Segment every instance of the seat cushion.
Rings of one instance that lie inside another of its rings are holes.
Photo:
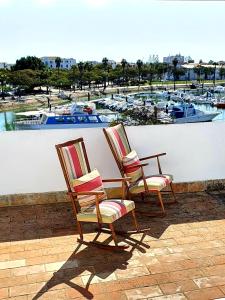
[[[167,174],[163,174],[161,175],[156,175],[150,176],[146,178],[147,183],[149,191],[160,191],[172,182],[173,178],[172,175]],[[145,192],[144,182],[145,181],[141,179],[132,185],[132,183],[129,188],[130,193],[135,194]]]
[[[137,154],[135,150],[132,150],[131,152],[122,158],[122,162],[125,174],[126,174],[126,176],[131,178],[130,182],[132,183],[135,182],[142,177],[142,172],[140,167],[137,166],[141,164],[141,163]]]
[[[133,201],[127,200],[116,199],[113,199],[109,200],[105,200],[101,202],[99,206],[102,219],[102,223],[111,223],[118,219],[129,212],[135,208],[135,205]],[[78,221],[91,222],[98,222],[97,215],[96,206],[94,205],[87,208],[83,208],[81,212],[77,214],[77,219]]]

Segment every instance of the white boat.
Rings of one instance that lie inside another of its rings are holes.
[[[96,113],[94,114],[90,107],[85,107],[88,105],[83,105],[83,103],[79,103],[80,105],[76,103],[70,107],[66,107],[58,108],[50,112],[45,110],[33,112],[28,112],[20,113],[16,114],[22,116],[25,118],[14,121],[16,131],[17,130],[26,130],[49,129],[56,129],[79,128],[102,127],[108,127],[111,121],[117,120],[118,113]]]
[[[183,104],[172,107],[174,108],[170,112],[170,116],[174,119],[174,123],[180,124],[183,123],[190,123],[203,122],[207,122],[212,121],[215,117],[219,115],[219,113],[206,113],[200,110],[193,108],[195,107],[191,104]]]

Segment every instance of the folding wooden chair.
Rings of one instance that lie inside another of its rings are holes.
[[[56,145],[56,148],[66,183],[68,190],[68,194],[72,202],[73,209],[75,216],[80,237],[77,241],[87,244],[83,239],[82,222],[89,222],[98,223],[99,234],[103,229],[101,224],[108,224],[111,230],[112,236],[116,246],[106,245],[95,240],[90,243],[105,249],[124,249],[128,247],[127,245],[118,245],[116,235],[113,224],[118,219],[131,212],[133,217],[135,227],[137,231],[138,228],[135,212],[135,205],[133,201],[129,200],[125,200],[126,188],[125,182],[129,181],[129,178],[106,179],[102,180],[98,170],[95,169],[91,171],[84,143],[83,138],[70,141]],[[107,200],[106,192],[103,187],[103,182],[122,182],[123,195],[122,199],[113,199]]]
[[[127,191],[128,195],[128,200],[133,195],[141,194],[143,200],[145,194],[153,192],[157,194],[160,205],[162,210],[159,214],[165,215],[165,210],[161,192],[165,187],[170,186],[170,190],[173,196],[173,201],[168,203],[175,203],[176,201],[175,195],[173,189],[172,181],[173,179],[172,175],[162,173],[159,157],[167,154],[165,153],[161,153],[142,158],[139,158],[135,150],[132,150],[129,143],[125,129],[123,124],[118,124],[118,125],[111,127],[103,129],[106,138],[115,160],[122,176],[124,177],[128,176],[132,179],[128,182],[126,182]],[[147,163],[142,163],[142,161],[148,160],[156,158],[158,167],[159,174],[151,176],[145,176],[143,168],[149,164]],[[159,215],[158,211],[157,213],[147,214],[152,216]]]

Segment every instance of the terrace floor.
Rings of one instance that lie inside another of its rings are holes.
[[[0,208],[0,299],[22,300],[35,299],[97,299],[105,300],[110,299],[125,300],[148,299],[162,300],[167,299],[179,300],[184,299],[217,299],[225,297],[225,192],[209,193],[197,193],[181,194],[177,196],[179,203],[167,207],[167,215],[163,218],[154,218],[138,215],[138,220],[141,228],[150,228],[147,232],[132,235],[125,240],[130,246],[128,250],[121,252],[111,252],[84,245],[80,246],[76,243],[77,233],[70,203],[63,203],[44,205],[12,207]],[[133,229],[131,216],[127,216],[117,223],[117,228]],[[90,225],[85,225],[86,233],[85,237],[90,240],[94,237]],[[142,204],[142,209],[149,210],[149,203]],[[110,241],[109,236],[103,234],[101,238]]]

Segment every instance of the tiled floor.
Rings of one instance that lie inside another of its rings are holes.
[[[125,300],[148,299],[160,300],[165,299],[217,299],[225,297],[225,198],[223,193],[214,194],[196,193],[178,195],[178,204],[168,206],[166,218],[154,218],[138,215],[138,220],[141,228],[150,228],[145,234],[134,234],[125,239],[121,237],[121,241],[127,242],[130,246],[128,250],[118,253],[114,253],[92,247],[80,246],[76,243],[77,233],[70,204],[66,203],[46,205],[0,208],[0,299],[22,300],[35,299],[111,299]],[[133,230],[132,217],[128,216],[116,224],[118,228]],[[93,238],[90,225],[85,225],[86,233],[85,237],[89,240]],[[151,209],[149,202],[137,206],[147,211]],[[103,234],[100,238],[110,240],[109,236]]]

